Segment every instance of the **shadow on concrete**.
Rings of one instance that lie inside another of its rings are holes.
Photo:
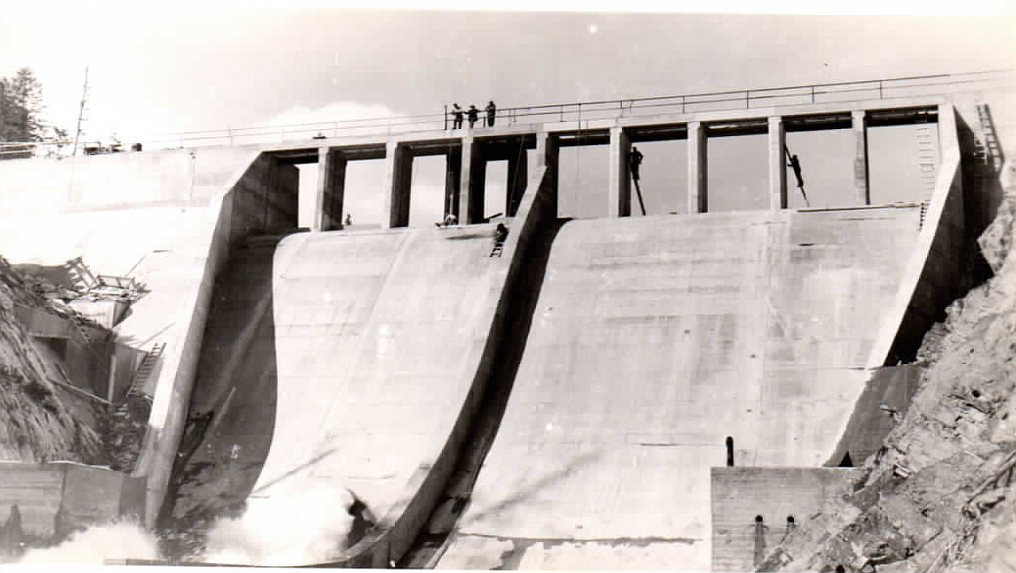
[[[575,473],[576,469],[602,457],[601,451],[595,451],[576,456],[560,469],[545,475],[539,479],[528,484],[524,488],[517,491],[509,497],[473,515],[478,522],[488,515],[495,515],[539,492],[545,492],[547,486],[570,476]]]
[[[332,448],[312,458],[306,462],[295,467],[277,478],[266,483],[256,490],[252,491],[250,495],[256,497],[258,493],[287,479],[318,463],[338,450]]]
[[[220,517],[235,517],[241,513],[262,469],[271,445],[275,422],[277,399],[277,372],[272,280],[274,252],[281,236],[251,238],[232,250],[227,265],[216,282],[183,437],[172,472],[167,497],[159,515],[158,528],[164,532],[190,532],[189,539],[200,538],[212,521]],[[167,543],[162,552],[178,557],[192,548]]]
[[[509,285],[506,334],[497,349],[493,363],[495,367],[488,385],[489,391],[484,395],[468,432],[468,441],[458,455],[458,460],[449,483],[427,525],[401,560],[400,567],[420,568],[443,546],[466,507],[483,462],[497,434],[525,348],[533,316],[542,286],[553,240],[566,221],[558,220],[548,224],[528,245],[525,252],[520,254],[526,265],[518,279]]]

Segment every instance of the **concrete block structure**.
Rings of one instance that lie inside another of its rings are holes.
[[[859,470],[838,468],[794,467],[713,467],[711,471],[712,555],[711,571],[754,571],[766,554],[767,549],[771,549],[795,528],[806,524],[813,515],[821,511],[825,499]]]
[[[9,508],[17,504],[21,518],[21,534],[42,540],[63,539],[72,532],[116,520],[123,519],[142,522],[144,514],[144,479],[130,477],[108,469],[67,462],[33,463],[0,462],[0,510],[6,518]]]

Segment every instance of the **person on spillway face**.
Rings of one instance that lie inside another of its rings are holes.
[[[443,222],[439,224],[435,224],[439,227],[448,227],[457,225],[458,222],[457,217],[454,213],[448,213],[444,218]]]
[[[632,179],[635,181],[639,181],[640,175],[639,169],[644,156],[636,147],[633,147],[629,156],[629,163]]]
[[[463,121],[463,111],[457,103],[453,103],[452,116],[453,114],[453,125],[452,129],[458,129],[462,127]]]
[[[502,223],[498,223],[497,227],[494,234],[495,244],[503,244],[507,237],[509,232],[508,228]]]
[[[467,111],[468,116],[469,126],[472,129],[474,125],[478,120],[479,111],[472,103]]]
[[[485,109],[486,113],[487,125],[489,127],[493,127],[495,123],[496,109],[495,103],[491,99]]]

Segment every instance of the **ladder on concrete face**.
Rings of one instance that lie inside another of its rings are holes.
[[[930,125],[917,125],[918,157],[920,171],[922,200],[929,203],[934,193],[936,182],[938,154],[936,138],[932,134]]]
[[[157,343],[149,353],[145,357],[135,373],[125,397],[137,396],[141,396],[150,401],[152,399],[143,393],[143,389],[147,380],[161,356],[166,345],[165,343]]]
[[[984,104],[977,104],[976,108],[983,138],[983,144],[975,138],[975,144],[980,158],[985,165],[991,165],[996,173],[999,172],[1002,166],[1002,155],[993,123],[988,106]]]

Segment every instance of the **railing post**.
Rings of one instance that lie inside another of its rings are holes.
[[[686,96],[682,94],[681,99],[682,113],[686,113]]]
[[[811,87],[810,85],[811,97],[811,103],[815,104],[815,87],[813,84]]]
[[[880,79],[878,83],[879,87],[879,99],[883,99],[883,81],[881,80]]]
[[[335,122],[334,125],[334,133],[335,137],[338,137],[338,131],[339,127],[338,126],[338,122]]]
[[[623,101],[625,100],[619,100],[619,118],[623,118],[624,116],[624,112]]]
[[[750,109],[750,90],[746,90],[745,94],[746,108],[746,109]]]
[[[231,129],[231,127],[227,129],[227,132],[229,137],[229,141],[231,146],[234,145],[234,141]]]
[[[560,121],[563,122],[564,122],[564,105],[561,105],[560,112]]]

